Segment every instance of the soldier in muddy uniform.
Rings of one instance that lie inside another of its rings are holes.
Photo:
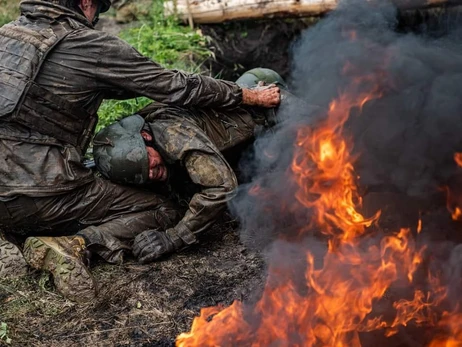
[[[253,107],[239,107],[230,111],[223,111],[207,108],[170,106],[160,103],[153,103],[139,112],[105,128],[95,136],[93,152],[97,169],[107,178],[117,183],[138,185],[150,182],[164,183],[171,186],[175,191],[175,185],[184,185],[183,181],[175,178],[186,172],[190,182],[198,188],[179,221],[167,228],[163,225],[140,233],[134,238],[133,253],[141,263],[148,262],[197,242],[196,236],[210,227],[217,217],[226,207],[227,202],[233,197],[238,184],[234,171],[222,153],[230,151],[254,138],[257,129],[264,129],[275,123],[276,118],[274,109],[269,110]],[[278,74],[272,70],[259,68],[249,71],[236,82],[247,85],[261,81],[268,83],[277,83],[284,87],[284,82]],[[112,235],[116,238],[129,239],[133,236],[128,232],[124,235],[119,233]]]
[[[108,10],[111,4],[110,0],[44,0],[20,2],[21,16],[15,21],[0,28],[0,227],[7,235],[20,231],[25,235],[59,235],[56,231],[78,223],[80,231],[73,237],[28,237],[24,246],[24,257],[33,268],[52,271],[57,289],[68,298],[74,300],[92,299],[96,294],[95,283],[86,265],[88,252],[96,253],[109,262],[116,263],[122,260],[123,251],[119,242],[112,243],[106,239],[106,232],[132,233],[133,237],[144,230],[164,227],[176,219],[177,213],[163,196],[148,193],[136,188],[117,185],[99,178],[81,163],[97,122],[97,111],[103,99],[126,99],[143,95],[163,103],[188,107],[198,105],[212,108],[231,109],[243,104],[273,107],[279,103],[279,89],[252,90],[241,87],[234,83],[165,69],[142,55],[122,40],[93,28],[99,14]],[[8,275],[17,263],[22,263],[21,253],[10,242],[0,240],[0,276]]]

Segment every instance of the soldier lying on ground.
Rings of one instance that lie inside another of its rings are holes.
[[[175,177],[186,171],[190,181],[198,187],[198,191],[192,196],[185,211],[177,207],[179,213],[168,221],[135,236],[133,244],[133,252],[140,262],[146,263],[197,242],[196,235],[209,228],[234,194],[238,183],[234,172],[223,154],[254,138],[257,128],[268,127],[274,118],[269,116],[272,110],[265,112],[261,108],[239,107],[231,111],[220,111],[215,109],[191,107],[187,108],[172,106],[154,102],[135,115],[126,118],[100,131],[94,138],[93,154],[98,171],[107,178],[117,183],[138,185],[156,182],[174,185]],[[280,76],[270,69],[254,69],[243,75],[237,82],[239,84],[253,79],[284,84]],[[133,233],[128,229],[123,233],[113,233],[114,239],[110,241],[107,233],[107,240],[112,245],[123,240],[133,240]],[[120,247],[130,250],[128,245]]]
[[[99,14],[108,10],[111,4],[111,0],[28,0],[20,3],[21,15],[16,21],[0,27],[0,228],[7,236],[20,230],[25,235],[60,235],[52,232],[77,224],[82,230],[72,237],[27,238],[23,255],[32,267],[51,271],[58,290],[71,300],[85,300],[95,297],[95,284],[85,264],[87,251],[95,252],[111,263],[121,261],[121,252],[106,240],[106,233],[125,232],[128,228],[135,234],[145,230],[159,227],[157,216],[164,215],[166,220],[173,213],[170,203],[163,198],[132,187],[120,186],[98,178],[81,163],[97,122],[97,111],[103,99],[127,99],[142,95],[166,104],[188,107],[192,106],[231,109],[243,104],[273,107],[279,103],[279,89],[252,90],[243,88],[234,83],[166,69],[140,54],[132,47],[118,38],[93,29]],[[0,241],[0,278],[10,274],[10,265],[23,261],[17,248],[5,241]]]

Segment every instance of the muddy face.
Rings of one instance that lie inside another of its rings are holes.
[[[146,148],[148,154],[149,164],[149,179],[152,181],[165,181],[167,177],[167,169],[165,165],[164,161],[159,152],[153,148],[148,146]]]

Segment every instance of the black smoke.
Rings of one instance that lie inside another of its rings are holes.
[[[362,109],[353,108],[344,130],[345,136],[350,138],[353,153],[359,156],[354,168],[360,177],[358,184],[363,191],[387,191],[427,200],[440,193],[442,187],[458,170],[453,159],[454,152],[462,151],[462,31],[457,21],[441,21],[441,27],[419,25],[417,32],[403,29],[398,10],[390,1],[378,1],[349,0],[341,2],[337,9],[303,33],[293,49],[292,75],[289,80],[291,91],[311,107],[293,106],[283,102],[278,114],[281,121],[271,132],[257,139],[250,159],[241,164],[253,181],[241,187],[237,198],[232,201],[231,208],[241,221],[244,241],[249,244],[265,244],[274,235],[307,223],[311,217],[307,211],[281,211],[281,206],[291,205],[297,186],[290,178],[290,164],[292,160],[297,129],[308,126],[316,126],[317,119],[322,119],[330,102],[343,92],[359,93],[378,88],[382,96],[366,103]],[[369,76],[358,83],[353,81],[359,76]],[[261,193],[253,193],[257,185]]]
[[[296,146],[297,131],[306,128],[315,128],[325,117],[330,103],[342,93],[357,93],[380,90],[380,96],[369,101],[361,108],[352,108],[343,132],[357,158],[355,165],[360,191],[369,194],[392,193],[403,198],[398,209],[407,210],[407,203],[404,197],[431,202],[451,177],[459,173],[453,158],[454,153],[462,150],[462,30],[457,21],[442,21],[440,26],[419,24],[414,30],[407,30],[399,19],[401,15],[393,4],[385,0],[375,1],[352,0],[342,2],[338,9],[304,32],[298,42],[294,45],[292,71],[290,81],[291,91],[303,101],[295,104],[283,99],[278,115],[280,122],[269,132],[257,139],[251,152],[241,164],[241,170],[245,170],[251,182],[243,185],[229,207],[241,222],[241,240],[248,246],[265,250],[269,266],[292,278],[300,288],[301,293],[309,292],[310,288],[304,283],[303,270],[306,266],[304,256],[308,251],[314,256],[317,266],[322,266],[322,259],[326,249],[325,239],[318,230],[307,230],[302,239],[294,237],[312,220],[312,211],[302,207],[296,209],[296,195],[299,188],[293,178],[291,166]],[[425,261],[417,273],[414,285],[425,291],[432,290],[426,278],[427,270],[439,275],[441,283],[448,288],[448,301],[441,305],[441,309],[460,309],[461,273],[461,247],[455,239],[443,235],[451,220],[443,201],[444,214],[439,225],[432,215],[423,215],[424,231],[415,239],[418,246],[426,245]],[[384,312],[393,313],[390,302],[405,297],[409,300],[414,288],[407,286],[393,289],[382,300],[386,307]],[[429,330],[425,337],[422,330],[409,338],[409,343],[400,340],[406,333],[396,335],[398,339],[385,345],[422,345],[437,333]],[[371,228],[370,243],[377,243],[389,230]],[[365,345],[376,345],[376,335],[364,336]],[[462,225],[450,226],[460,234]],[[401,225],[394,223],[392,231],[398,231]],[[411,224],[416,225],[418,216],[414,214]],[[433,234],[441,234],[440,241],[434,239]],[[364,247],[364,255],[368,254],[368,248]],[[284,275],[279,281],[287,281]]]

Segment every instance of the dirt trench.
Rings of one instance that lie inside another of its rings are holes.
[[[212,75],[229,80],[236,80],[244,71],[257,67],[266,67],[274,70],[290,82],[290,74],[292,55],[292,48],[296,45],[304,32],[324,17],[297,18],[275,18],[256,20],[235,21],[222,24],[204,25],[198,26],[203,33],[211,38],[210,47],[216,58],[210,61]],[[454,25],[460,22],[462,18],[462,6],[443,6],[435,8],[420,10],[410,10],[398,12],[396,19],[396,30],[400,32],[410,32],[435,36],[443,35]]]

